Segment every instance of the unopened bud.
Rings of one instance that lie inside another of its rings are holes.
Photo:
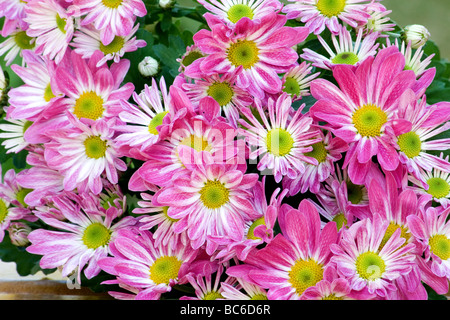
[[[16,246],[21,247],[28,245],[31,242],[27,239],[29,234],[32,230],[31,227],[21,222],[12,222],[8,228],[8,230],[10,238],[12,244]]]
[[[411,47],[414,49],[418,49],[418,48],[423,46],[427,42],[430,37],[430,33],[427,28],[422,25],[414,24],[415,25],[410,25],[405,27],[404,30],[404,39],[406,43],[412,42],[411,43]]]
[[[173,0],[159,0],[159,6],[164,9],[167,9],[172,7],[175,3],[175,1]]]
[[[149,56],[146,56],[138,65],[138,69],[142,76],[147,77],[151,77],[157,75],[157,74],[159,70],[159,65],[158,61],[153,58]]]

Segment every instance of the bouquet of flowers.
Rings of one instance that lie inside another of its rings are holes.
[[[419,25],[401,27],[389,18],[390,11],[378,0],[200,0],[194,3],[177,3],[171,0],[0,0],[2,69],[0,73],[1,103],[0,260],[16,262],[20,275],[58,271],[85,287],[107,292],[116,299],[232,299],[336,299],[446,299],[450,279],[450,101],[450,64],[441,57],[426,28]]]

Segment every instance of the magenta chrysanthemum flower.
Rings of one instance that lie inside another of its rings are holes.
[[[210,25],[211,31],[205,29],[201,30],[194,35],[194,42],[203,53],[208,55],[202,59],[200,66],[201,71],[206,74],[218,73],[223,74],[231,72],[242,65],[243,69],[236,79],[239,87],[246,88],[254,97],[264,98],[265,92],[275,94],[281,92],[281,80],[277,73],[284,73],[297,62],[298,55],[292,47],[306,39],[309,33],[308,29],[303,27],[285,27],[286,17],[272,13],[261,18],[261,22],[257,23],[245,17],[239,20],[236,24],[234,33],[228,36],[228,27],[220,24]]]
[[[381,297],[386,297],[389,291],[397,290],[393,281],[410,273],[414,266],[415,255],[411,254],[415,247],[412,242],[405,245],[406,239],[400,236],[401,230],[397,229],[383,246],[381,245],[389,225],[389,221],[382,219],[378,214],[374,214],[373,219],[366,219],[356,222],[348,229],[342,230],[341,237],[339,244],[331,244],[331,251],[334,253],[330,261],[336,265],[337,272],[340,276],[349,280],[351,288],[356,291],[367,290],[369,294],[375,294]]]
[[[428,208],[422,216],[411,215],[407,217],[408,225],[414,238],[418,245],[419,250],[417,258],[419,266],[421,270],[422,280],[429,285],[440,294],[444,294],[449,290],[450,268],[450,223],[448,220],[450,209],[448,208],[440,213],[436,208]]]
[[[211,240],[210,237],[226,237],[239,242],[243,237],[245,222],[251,219],[255,216],[254,210],[250,201],[252,195],[250,191],[259,177],[255,174],[246,174],[244,170],[239,170],[237,165],[219,164],[213,163],[211,157],[197,164],[190,164],[193,172],[174,177],[173,185],[162,189],[154,195],[153,200],[155,204],[169,207],[167,213],[172,219],[179,219],[174,225],[175,232],[180,233],[186,230],[192,246],[197,249],[206,243],[206,252],[211,255],[219,247],[217,243]]]
[[[265,248],[250,252],[244,264],[230,267],[229,271],[236,277],[243,277],[247,276],[262,287],[268,289],[267,296],[269,300],[299,300],[307,288],[314,286],[323,279],[324,270],[330,258],[330,245],[337,242],[337,231],[335,222],[328,223],[321,230],[321,223],[319,215],[314,205],[307,200],[303,200],[300,204],[298,210],[294,209],[289,210],[279,217],[282,234],[278,234]]]
[[[372,157],[376,156],[379,163],[384,170],[391,171],[397,169],[399,162],[399,157],[393,142],[396,137],[411,130],[411,123],[398,117],[398,107],[401,102],[401,96],[417,82],[413,71],[404,70],[405,61],[403,56],[396,47],[390,47],[380,51],[375,58],[369,57],[359,66],[355,69],[349,66],[340,65],[334,68],[333,74],[339,85],[339,88],[327,80],[321,79],[315,79],[311,85],[311,93],[318,101],[310,110],[313,118],[327,122],[332,133],[349,143],[349,149],[345,158],[344,167],[348,167],[349,176],[354,184],[364,184],[365,178],[372,162]]]
[[[97,121],[90,127],[70,116],[69,119],[74,127],[68,128],[64,128],[50,132],[52,140],[45,145],[45,158],[49,167],[58,170],[64,177],[64,189],[70,191],[76,188],[83,190],[89,190],[95,194],[99,194],[103,187],[102,176],[106,175],[108,181],[114,184],[118,183],[118,171],[125,171],[127,167],[124,161],[119,158],[113,139],[115,132],[112,128],[112,124],[102,120]]]
[[[61,61],[72,39],[74,30],[74,21],[72,16],[55,0],[30,0],[27,5],[26,10],[26,18],[23,19],[30,25],[26,31],[28,36],[36,38],[36,53],[41,54],[58,63]]]
[[[324,69],[331,70],[336,65],[351,65],[356,66],[362,63],[367,57],[376,55],[379,44],[375,42],[378,38],[379,33],[372,33],[363,37],[362,28],[358,31],[356,39],[354,43],[351,34],[346,28],[342,27],[337,35],[332,34],[331,38],[335,51],[333,51],[327,43],[321,36],[317,36],[318,39],[327,52],[329,56],[324,56],[308,48],[303,49],[304,53],[299,56],[303,59],[312,62],[312,65]]]
[[[199,0],[198,2],[204,6],[210,13],[207,13],[206,18],[215,23],[225,23],[231,30],[241,18],[246,17],[256,22],[260,22],[266,15],[281,10],[282,4],[277,0],[245,0],[241,1],[223,0]]]
[[[142,0],[74,0],[71,10],[75,15],[82,16],[81,26],[93,24],[96,29],[100,30],[101,39],[104,45],[108,45],[113,42],[116,36],[125,37],[129,35],[132,31],[136,17],[143,17],[148,13],[145,5]]]
[[[239,131],[246,139],[247,144],[251,147],[256,147],[250,154],[250,158],[252,161],[256,160],[258,170],[262,171],[267,169],[272,171],[277,183],[281,181],[284,175],[293,180],[306,171],[304,162],[315,164],[319,164],[316,158],[305,155],[309,152],[313,152],[313,144],[321,142],[320,133],[318,129],[312,126],[313,121],[311,117],[302,113],[304,105],[295,111],[292,107],[292,99],[288,94],[284,93],[276,101],[269,99],[267,108],[268,115],[260,100],[255,100],[255,106],[257,111],[262,122],[259,121],[249,108],[242,108],[242,112],[246,119],[242,119],[238,122],[244,127]]]
[[[53,205],[66,220],[56,219],[51,215],[36,213],[36,215],[48,225],[57,230],[37,229],[28,234],[32,244],[26,250],[34,254],[43,255],[40,261],[40,266],[45,269],[61,267],[63,277],[68,276],[76,271],[79,283],[82,270],[88,279],[95,277],[101,270],[97,262],[109,254],[108,244],[113,240],[120,229],[129,227],[135,224],[135,218],[128,216],[116,221],[121,211],[113,206],[106,210],[101,205],[98,198],[70,193],[66,193],[53,198]]]
[[[146,46],[146,41],[136,39],[135,34],[139,27],[139,24],[136,24],[129,34],[123,37],[117,35],[109,45],[104,45],[101,40],[100,31],[94,28],[90,25],[85,27],[82,27],[75,32],[71,46],[75,48],[74,51],[83,56],[83,58],[88,59],[93,55],[95,51],[100,50],[105,56],[97,63],[97,67],[99,67],[108,61],[111,60],[118,63],[125,53],[135,51]]]
[[[300,175],[293,179],[286,177],[283,180],[283,187],[289,189],[289,195],[293,196],[299,192],[304,193],[309,190],[314,193],[318,193],[322,183],[335,171],[335,162],[339,161],[342,157],[342,154],[346,152],[348,148],[348,144],[338,137],[333,137],[331,133],[329,132],[325,134],[319,129],[319,135],[322,140],[313,144],[312,146],[313,150],[304,154],[306,156],[311,157],[317,160],[318,164],[309,163],[305,163],[305,171]]]
[[[187,282],[186,278],[191,264],[197,256],[198,252],[190,247],[179,243],[174,246],[172,242],[168,245],[155,245],[152,235],[149,231],[141,231],[138,233],[132,230],[125,229],[117,233],[117,237],[111,242],[110,247],[112,257],[105,257],[98,262],[101,269],[117,277],[118,283],[136,292],[135,300],[159,300],[162,294],[171,291],[172,287],[177,284],[182,284]]]
[[[366,23],[370,16],[367,12],[367,8],[375,1],[365,0],[289,0],[294,3],[285,6],[282,11],[287,14],[287,19],[298,19],[305,23],[305,26],[309,28],[313,33],[317,35],[323,32],[327,27],[332,33],[337,34],[341,26],[341,21],[355,28],[360,24]]]

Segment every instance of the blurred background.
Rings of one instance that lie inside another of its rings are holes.
[[[390,16],[398,25],[403,27],[407,25],[416,24],[424,25],[431,32],[431,39],[439,46],[441,53],[441,57],[450,60],[450,34],[449,30],[450,20],[450,0],[384,0],[381,2],[388,10],[392,10]]]

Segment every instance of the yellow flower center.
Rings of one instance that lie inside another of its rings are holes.
[[[104,246],[108,244],[111,237],[111,231],[102,224],[100,223],[93,223],[88,226],[85,230],[83,234],[82,241],[87,247],[91,249],[95,249],[99,247]]]
[[[398,142],[397,142],[400,149],[408,158],[413,158],[419,155],[421,151],[421,142],[420,138],[417,133],[413,132],[410,132],[403,134],[398,137]]]
[[[209,86],[208,91],[207,89],[207,94],[219,103],[220,106],[224,106],[228,104],[232,100],[234,93],[234,92],[229,83],[223,82],[216,82]]]
[[[307,260],[297,260],[289,272],[289,281],[294,289],[295,289],[297,294],[300,295],[308,288],[313,286],[323,279],[323,266],[315,261],[311,259]]]
[[[444,235],[439,234],[432,236],[429,240],[430,251],[443,260],[448,260],[450,257],[450,239],[449,239]]]
[[[331,60],[333,64],[338,64],[355,65],[359,60],[358,56],[355,53],[351,52],[342,52],[337,55]]]
[[[0,200],[0,223],[3,222],[8,214],[8,208],[5,202],[1,199]]]
[[[49,83],[45,89],[44,92],[44,99],[47,103],[48,102],[53,98],[55,97],[55,96],[52,91],[52,89],[50,83]]]
[[[266,224],[265,223],[265,221],[264,217],[261,217],[254,221],[249,228],[248,232],[247,233],[247,238],[253,240],[257,240],[261,239],[260,237],[256,237],[254,234],[254,230],[257,226]]]
[[[329,295],[325,297],[322,298],[322,300],[343,300],[343,297],[338,297],[334,294],[330,294],[332,295]]]
[[[354,125],[358,132],[361,136],[370,137],[380,136],[382,127],[387,121],[387,116],[385,112],[380,108],[373,104],[369,104],[361,107],[354,112],[352,119]]]
[[[359,276],[363,279],[371,281],[374,281],[380,278],[383,274],[385,270],[385,263],[383,259],[376,253],[368,251],[370,252],[365,252],[360,254],[356,260],[356,269]]]
[[[441,178],[437,177],[434,177],[427,180],[427,185],[428,183],[429,189],[426,191],[430,194],[435,198],[439,199],[441,198],[445,198],[449,195],[450,191],[450,187],[449,183],[445,180]]]
[[[346,4],[346,0],[318,0],[316,5],[321,14],[325,16],[330,18],[336,16],[337,16],[342,12],[344,11]]]
[[[337,228],[339,230],[345,225],[346,225],[348,221],[347,220],[344,214],[340,213],[333,217],[332,221],[336,222]]]
[[[23,188],[19,188],[21,189],[16,193],[16,199],[23,207],[27,208],[28,206],[25,202],[25,197],[32,191],[34,191],[31,189]]]
[[[122,4],[123,0],[102,0],[103,5],[109,8],[117,9],[117,8]]]
[[[150,133],[154,135],[158,135],[159,133],[156,128],[160,125],[162,125],[164,117],[170,112],[168,111],[163,111],[165,112],[161,112],[155,115],[150,122],[149,127],[148,125],[149,131]]]
[[[397,224],[393,222],[391,222],[388,227],[383,238],[379,248],[380,251],[398,228],[399,230],[400,228],[401,232],[400,237],[406,239],[405,243],[402,245],[404,246],[406,245],[411,235],[410,236],[409,230],[405,227]]]
[[[216,209],[221,207],[229,201],[229,191],[220,181],[214,180],[208,180],[200,191],[200,198],[204,206],[210,209]]]
[[[307,153],[305,153],[305,156],[311,157],[316,159],[319,163],[319,164],[325,162],[325,161],[327,157],[328,153],[323,142],[319,142],[312,145],[313,149],[313,150]]]
[[[165,219],[173,223],[177,222],[178,220],[179,222],[179,219],[175,219],[171,218],[168,214],[168,211],[169,207],[167,206],[165,206],[162,208],[163,210],[164,217],[167,218]]]
[[[186,67],[193,63],[196,60],[203,57],[203,55],[201,52],[197,51],[191,51],[184,57],[181,63],[182,63],[182,65]]]
[[[96,136],[91,136],[87,138],[86,138],[84,142],[86,156],[90,158],[97,159],[104,157],[106,153],[107,146],[107,142],[101,139],[100,137]]]
[[[259,50],[257,47],[255,42],[251,40],[239,40],[235,43],[231,44],[227,51],[227,56],[232,65],[237,67],[242,65],[244,69],[249,69],[260,60],[258,56]]]
[[[300,86],[298,82],[295,78],[291,77],[286,77],[285,82],[283,87],[283,91],[289,94],[294,95],[300,95]]]
[[[104,110],[103,103],[104,103],[103,99],[94,92],[90,91],[91,92],[86,92],[81,95],[76,101],[74,109],[74,113],[79,119],[84,118],[90,119],[92,120],[96,120],[102,117]]]
[[[269,152],[275,156],[284,156],[289,154],[294,145],[294,141],[290,133],[285,130],[280,128],[276,128],[269,131],[266,138],[266,145]]]
[[[100,49],[105,55],[109,54],[113,54],[119,52],[123,47],[125,43],[125,42],[124,38],[119,36],[115,36],[113,40],[110,44],[106,45],[104,45],[101,41],[100,44]]]
[[[228,17],[229,20],[233,23],[237,23],[241,18],[246,17],[252,19],[254,15],[252,8],[244,4],[236,4],[231,7],[230,8],[227,13]]]
[[[184,145],[190,147],[198,152],[203,151],[210,151],[211,147],[209,146],[208,142],[204,137],[200,137],[195,135],[191,135],[187,137],[180,141],[179,145]]]
[[[66,34],[66,30],[65,29],[67,23],[66,20],[67,19],[61,18],[57,13],[56,18],[56,23],[58,28],[62,33]]]
[[[34,42],[34,38],[28,36],[25,31],[21,31],[14,35],[14,40],[16,44],[20,49],[25,50],[33,49],[35,45]]]
[[[221,293],[217,291],[212,291],[205,293],[202,299],[203,300],[212,300],[223,299],[223,297]]]
[[[169,284],[170,280],[178,278],[178,274],[181,267],[182,263],[177,257],[173,256],[162,256],[153,262],[150,268],[150,279],[156,284]]]
[[[251,296],[250,300],[268,300],[267,295],[260,293],[258,294],[254,294],[256,295]]]

